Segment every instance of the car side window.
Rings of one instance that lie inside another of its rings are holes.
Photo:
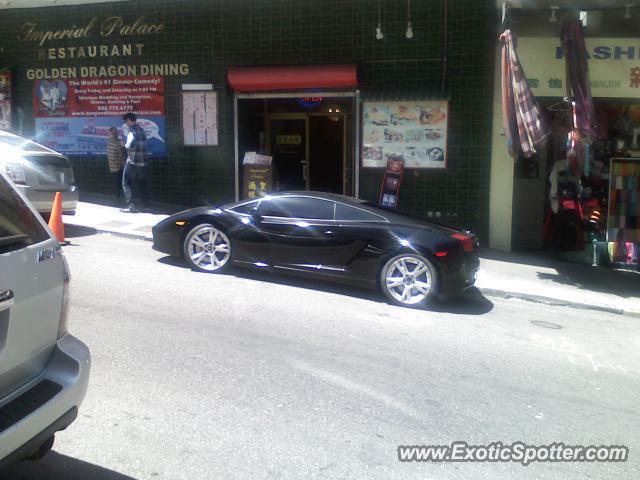
[[[16,250],[50,239],[49,235],[17,193],[7,182],[4,178],[0,176],[0,253],[4,253]]]
[[[336,206],[335,219],[338,220],[365,221],[378,222],[383,222],[384,218],[378,215],[369,212],[362,209],[352,207],[339,203],[338,202]]]
[[[262,200],[258,212],[263,216],[306,219],[334,220],[334,216],[335,202],[321,199],[306,197],[277,197]]]
[[[257,208],[259,205],[259,201],[253,201],[228,209],[236,213],[243,214],[250,214],[254,212]]]

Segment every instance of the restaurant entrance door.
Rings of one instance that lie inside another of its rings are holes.
[[[247,153],[254,152],[272,157],[274,175],[273,191],[308,190],[342,194],[350,196],[357,195],[358,130],[355,126],[358,118],[357,99],[353,94],[341,93],[330,97],[318,96],[310,100],[284,94],[245,94],[236,96],[236,158],[238,173],[243,167],[242,163]],[[238,190],[242,191],[242,176],[238,176]]]
[[[286,115],[284,116],[271,116],[268,121],[269,137],[268,153],[273,157],[273,163],[277,177],[276,183],[279,191],[296,190],[309,190],[309,144],[308,140],[309,128],[308,116]]]

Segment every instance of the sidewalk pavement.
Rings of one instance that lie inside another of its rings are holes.
[[[513,298],[554,305],[561,305],[603,311],[640,318],[640,273],[614,270],[604,267],[593,267],[565,262],[539,254],[522,254],[508,253],[487,249],[481,249],[481,266],[475,286],[484,294],[491,297]],[[89,197],[92,202],[82,201],[75,216],[63,216],[64,223],[93,231],[147,240],[152,240],[152,227],[169,215],[154,213],[124,213],[104,199]],[[184,208],[159,204],[154,210],[171,214]]]

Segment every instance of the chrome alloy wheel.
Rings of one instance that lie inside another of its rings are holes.
[[[415,305],[420,304],[426,300],[432,290],[434,282],[434,276],[431,267],[427,262],[416,256],[402,256],[394,258],[388,265],[384,273],[384,284],[389,295],[399,303],[406,305]]]
[[[220,269],[226,265],[230,257],[231,251],[231,245],[227,236],[221,231],[211,225],[200,225],[193,230],[187,237],[186,254],[190,263],[199,269],[206,271],[215,271]]]

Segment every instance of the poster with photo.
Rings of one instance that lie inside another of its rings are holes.
[[[128,112],[133,112],[138,116],[138,123],[145,131],[149,140],[148,153],[153,157],[166,157],[164,78],[159,76],[134,77],[90,78],[57,80],[35,80],[33,92],[33,104],[37,142],[66,155],[106,155],[107,141],[110,127],[117,127],[121,139],[125,139],[129,129],[121,117]]]
[[[363,168],[385,168],[389,159],[403,159],[405,168],[446,168],[447,127],[448,123],[448,101],[403,101],[381,102],[363,102],[363,140],[362,162]]]
[[[11,72],[7,71],[0,71],[0,130],[11,130],[12,126],[11,121],[12,116],[11,99]]]

